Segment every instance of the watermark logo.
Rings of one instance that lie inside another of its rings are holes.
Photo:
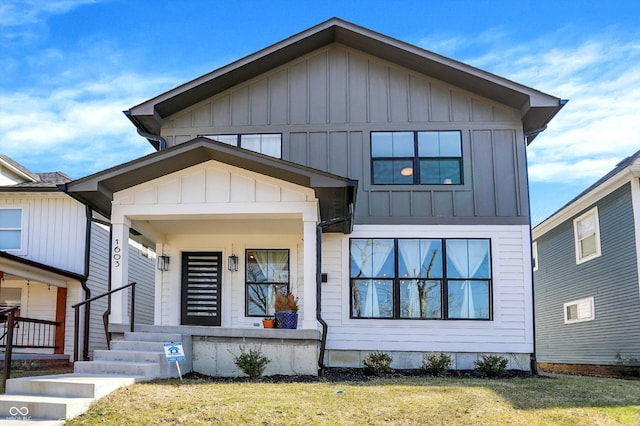
[[[29,416],[29,411],[28,407],[17,407],[13,406],[9,410],[10,417],[7,417],[7,420],[30,420],[32,416]]]

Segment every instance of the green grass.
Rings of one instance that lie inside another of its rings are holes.
[[[640,381],[572,376],[548,376],[522,379],[475,379],[423,378],[377,379],[366,382],[268,383],[262,382],[216,383],[199,380],[165,380],[139,384],[123,388],[96,402],[86,414],[70,421],[66,425],[144,425],[167,424],[276,425],[290,424],[333,425],[375,425],[382,424],[405,425],[567,425],[599,425],[640,424]]]

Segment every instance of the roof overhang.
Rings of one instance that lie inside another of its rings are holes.
[[[66,286],[66,281],[73,281],[82,282],[86,281],[86,277],[81,274],[65,270],[31,260],[4,252],[0,250],[0,271],[9,274],[21,277],[28,280],[38,281],[59,286]]]
[[[327,220],[339,217],[347,218],[347,221],[327,228],[325,232],[335,232],[350,233],[352,228],[351,218],[354,207],[358,181],[342,177],[219,142],[203,137],[195,139],[114,167],[60,186],[63,191],[106,217],[110,217],[113,197],[114,193],[208,161],[213,160],[253,172],[313,189],[319,201],[321,220]]]
[[[184,84],[131,108],[125,114],[141,132],[159,135],[164,119],[196,103],[295,59],[303,55],[333,43],[338,43],[390,61],[419,73],[430,76],[520,111],[527,141],[531,142],[545,127],[566,102],[558,98],[468,65],[339,19],[334,18]],[[158,148],[157,140],[148,139],[151,144]]]

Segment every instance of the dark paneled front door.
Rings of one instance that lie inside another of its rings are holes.
[[[222,252],[184,252],[182,260],[182,305],[181,324],[186,325],[204,325],[221,326],[221,303],[220,299],[221,293],[221,284]]]

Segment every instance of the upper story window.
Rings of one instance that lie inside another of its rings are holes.
[[[482,319],[487,320],[491,318],[491,259],[490,240],[485,239],[350,239],[351,318],[422,319]]]
[[[579,217],[573,221],[574,227],[574,231],[576,258],[576,263],[579,264],[600,256],[601,254],[599,224],[598,211],[596,207]]]
[[[23,209],[19,208],[0,208],[0,250],[23,251],[22,241],[23,243]]]
[[[533,271],[537,271],[538,269],[538,250],[537,241],[536,241],[532,243],[532,261]]]
[[[256,152],[278,158],[281,158],[282,150],[282,134],[228,134],[226,135],[206,135],[206,137],[222,142]]]
[[[423,184],[446,185],[463,185],[461,131],[401,131],[399,132],[371,132],[372,180],[373,184],[399,184],[412,185]]]
[[[276,291],[286,295],[289,291],[289,249],[248,249],[246,252],[246,272],[245,276],[246,284],[246,312],[247,316],[257,316],[274,315],[274,308]]]

